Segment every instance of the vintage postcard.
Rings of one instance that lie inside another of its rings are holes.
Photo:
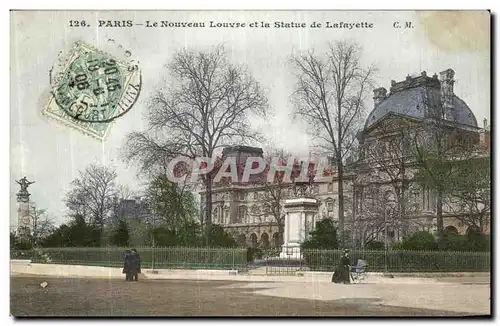
[[[114,11],[14,10],[10,12],[10,313],[16,317],[62,316],[491,316],[490,290],[491,253],[491,14],[488,10],[464,11],[251,11]]]

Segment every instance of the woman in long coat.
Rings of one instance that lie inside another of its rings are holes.
[[[132,265],[131,271],[132,279],[132,280],[137,281],[138,281],[138,274],[141,273],[141,264],[140,257],[136,249],[131,249]]]
[[[130,250],[126,250],[124,257],[124,265],[122,273],[125,274],[126,274],[126,281],[132,281],[133,274],[132,273],[132,267],[133,263],[132,258],[133,260],[132,253]]]
[[[340,283],[349,284],[350,282],[350,266],[349,253],[347,249],[346,249],[337,266],[332,277],[332,282],[336,283]]]

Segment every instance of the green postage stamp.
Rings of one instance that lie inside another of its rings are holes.
[[[56,65],[51,72],[51,81],[52,91],[48,103],[43,110],[44,114],[76,129],[101,140],[105,138],[113,120],[127,113],[133,106],[137,100],[141,89],[141,75],[137,64],[127,63],[82,42],[76,42],[67,56]]]

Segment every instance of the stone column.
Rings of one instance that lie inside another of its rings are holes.
[[[29,210],[29,193],[26,197],[24,193],[20,195],[18,195],[17,202],[18,209],[17,210],[18,215],[17,222],[18,223],[17,228],[17,232],[20,237],[25,238],[29,238],[31,233],[30,213]]]
[[[316,199],[310,198],[299,198],[297,199],[292,199],[286,200],[284,205],[285,213],[285,223],[284,236],[282,248],[282,252],[280,254],[280,258],[294,258],[301,259],[300,247],[300,243],[306,239],[309,228],[314,227],[314,220],[315,216],[318,212],[318,203]]]
[[[16,181],[21,187],[20,191],[16,194],[17,196],[18,210],[17,208],[18,218],[17,232],[20,237],[24,237],[29,239],[31,235],[31,231],[30,206],[30,194],[27,190],[28,186],[34,183],[27,180],[26,176]]]

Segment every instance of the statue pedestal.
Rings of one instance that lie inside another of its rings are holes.
[[[18,223],[17,228],[17,232],[19,237],[29,239],[31,235],[31,221],[29,209],[29,201],[18,201],[18,207],[17,211],[18,215],[17,222]]]
[[[304,241],[309,233],[314,227],[316,218],[318,211],[318,203],[316,199],[310,198],[299,198],[286,200],[284,205],[285,213],[285,218],[284,241],[280,255],[280,258],[287,259],[301,259],[300,243]]]

